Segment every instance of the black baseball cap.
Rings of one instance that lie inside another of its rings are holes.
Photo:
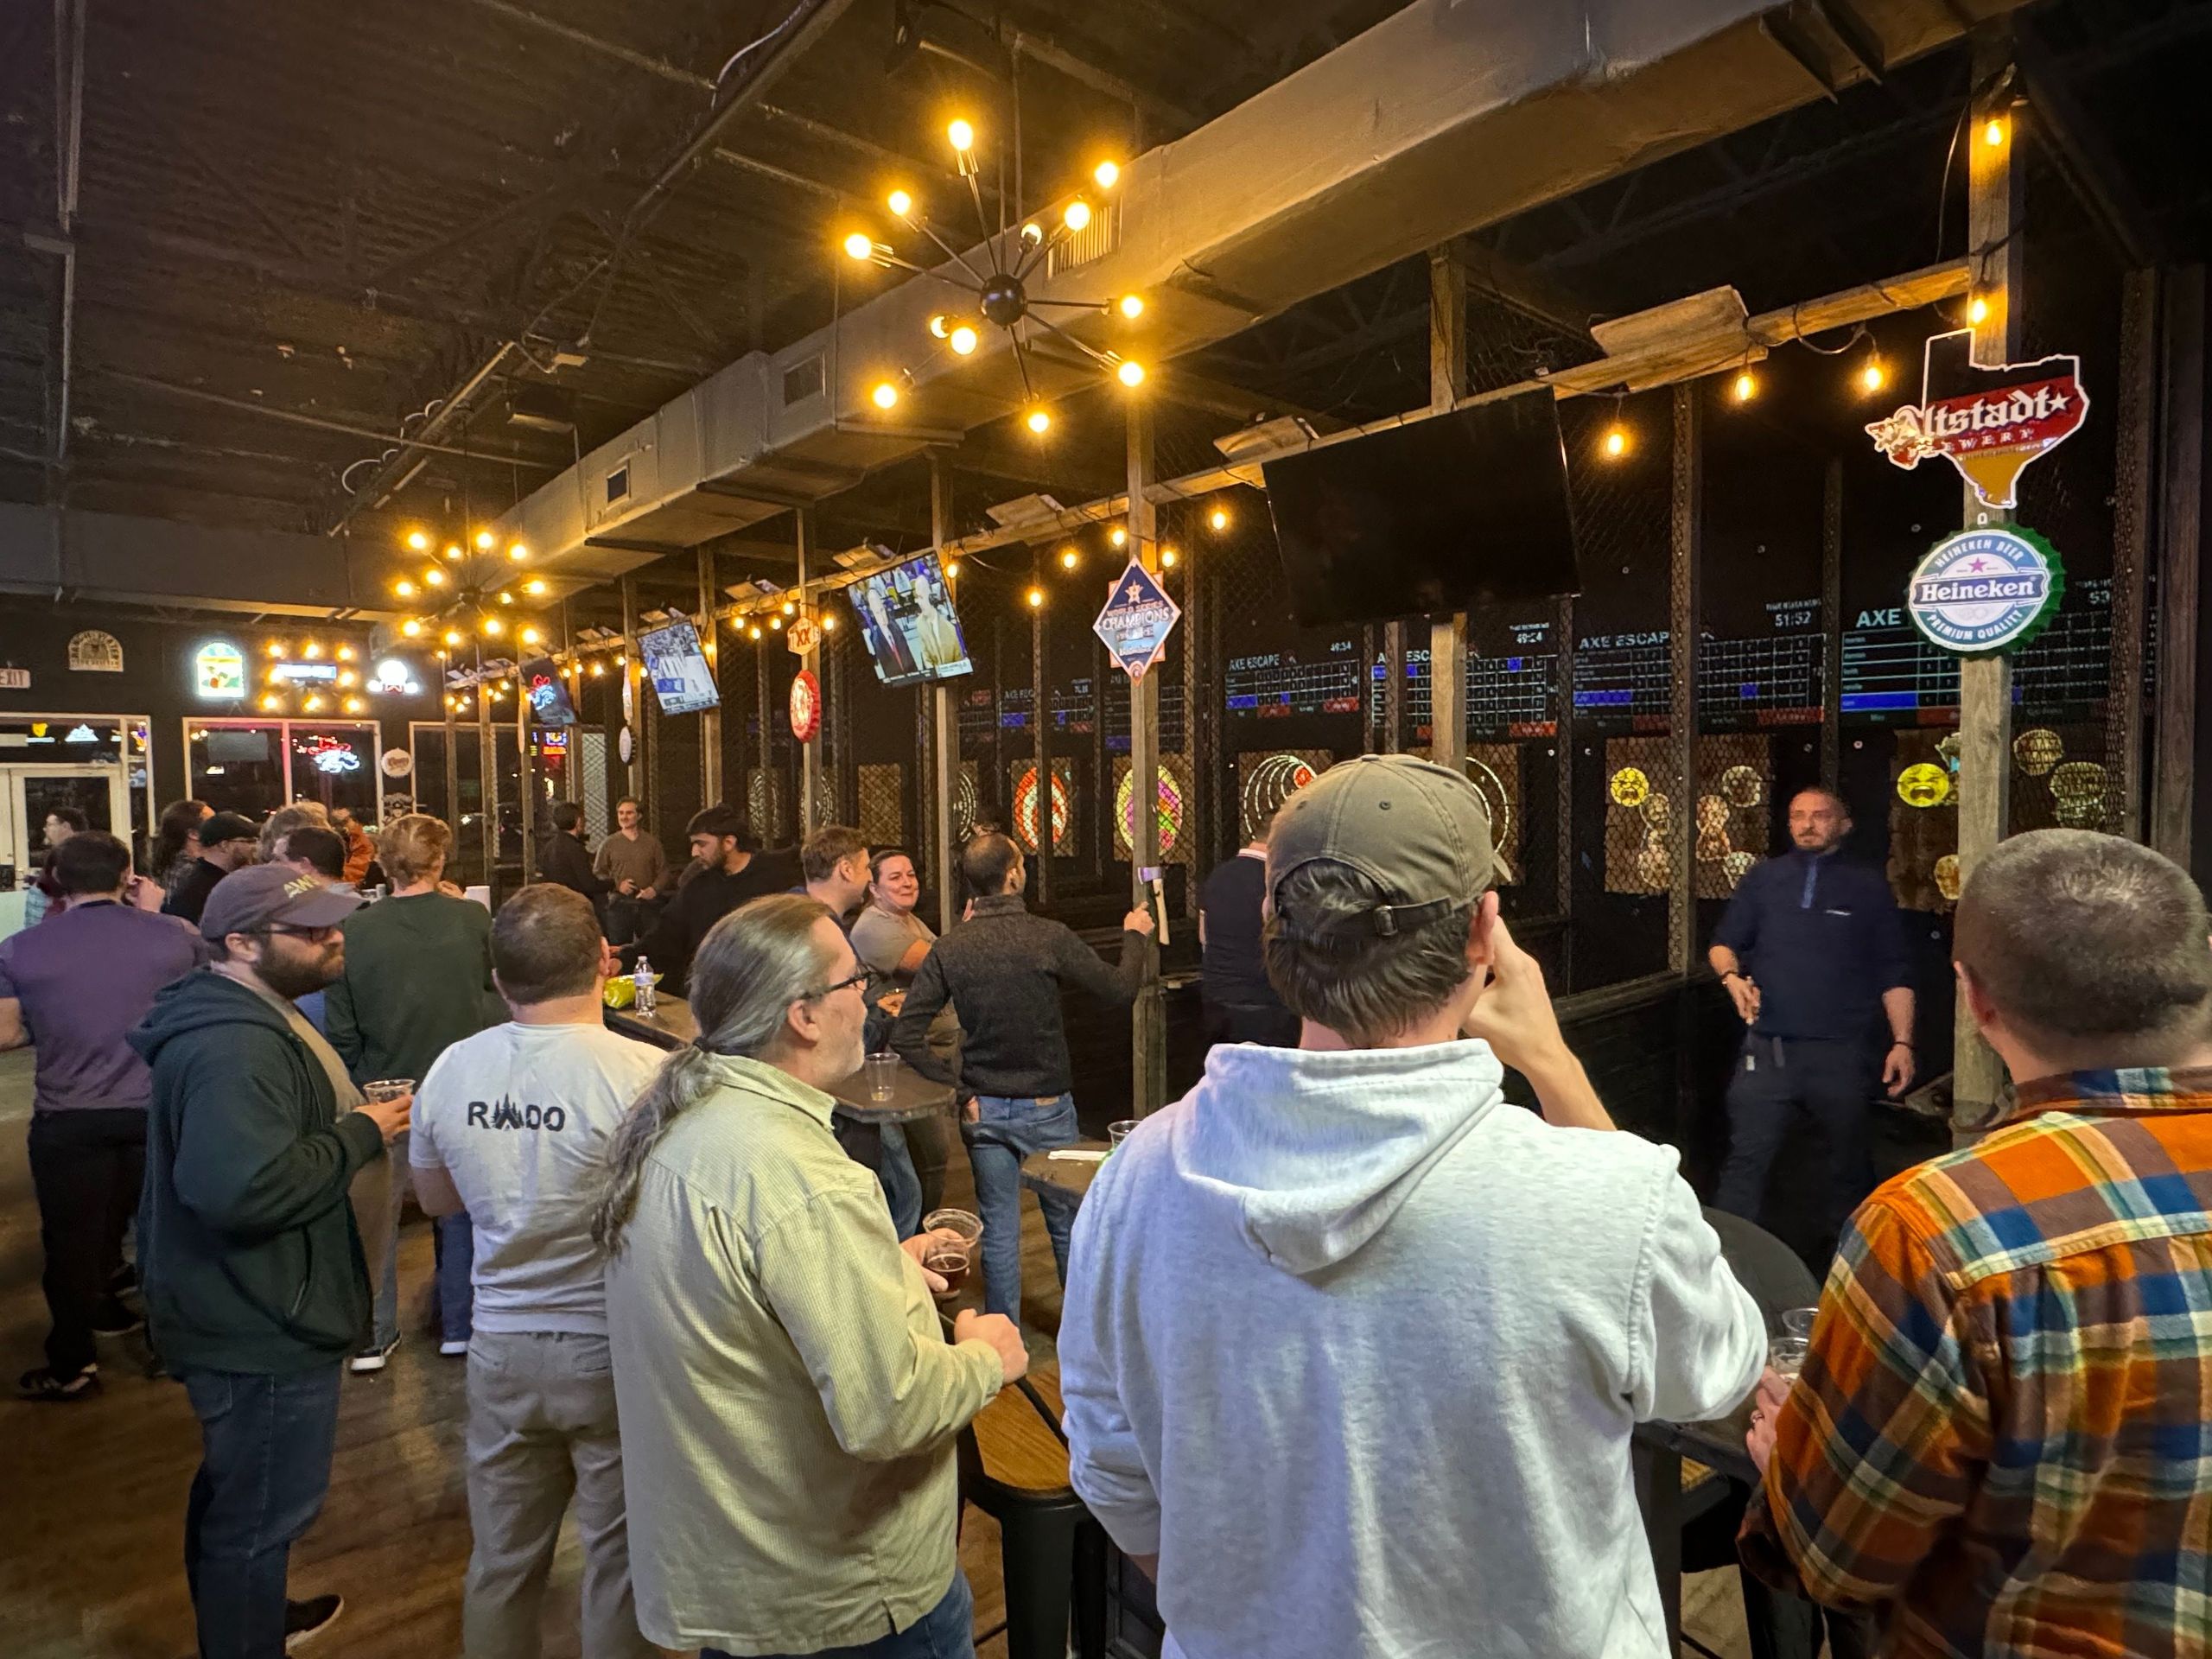
[[[197,831],[201,847],[207,848],[227,842],[242,840],[258,841],[259,827],[251,820],[239,814],[219,810],[201,822]]]

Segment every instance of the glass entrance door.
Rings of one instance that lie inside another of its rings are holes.
[[[47,831],[48,816],[56,810],[73,808],[84,814],[88,827],[121,835],[128,845],[131,833],[125,779],[120,766],[0,765],[0,891],[16,893],[26,887],[49,847]],[[0,932],[5,932],[10,918],[19,915],[20,899],[0,910]]]

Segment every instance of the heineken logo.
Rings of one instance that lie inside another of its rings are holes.
[[[2000,526],[1967,531],[1940,542],[1923,557],[1908,583],[1906,610],[1915,627],[1932,644],[1961,654],[1992,654],[2023,645],[2047,620],[2064,588],[2063,567],[2055,549],[2035,533]]]

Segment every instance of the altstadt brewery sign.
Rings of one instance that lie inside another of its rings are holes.
[[[2082,427],[2089,403],[2080,381],[2078,357],[2059,353],[2026,363],[1986,367],[1973,362],[1971,329],[1933,336],[1926,343],[1922,402],[1866,427],[1877,447],[1901,468],[1914,469],[1923,458],[1942,454],[1953,463],[1985,506],[2005,510],[2016,505],[2018,478],[2026,467]]]

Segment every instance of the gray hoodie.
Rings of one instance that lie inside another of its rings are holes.
[[[1657,1586],[1632,1491],[1628,1438],[1640,1420],[1707,1420],[1732,1409],[1756,1384],[1766,1344],[1759,1309],[1731,1274],[1670,1150],[1625,1134],[1560,1128],[1502,1099],[1502,1067],[1484,1042],[1317,1053],[1244,1046],[1216,1047],[1196,1090],[1142,1125],[1099,1173],[1076,1227],[1059,1345],[1074,1487],[1124,1551],[1161,1557],[1158,1600],[1177,1659],[1459,1659],[1472,1652],[1530,1659],[1659,1659],[1667,1650]]]

